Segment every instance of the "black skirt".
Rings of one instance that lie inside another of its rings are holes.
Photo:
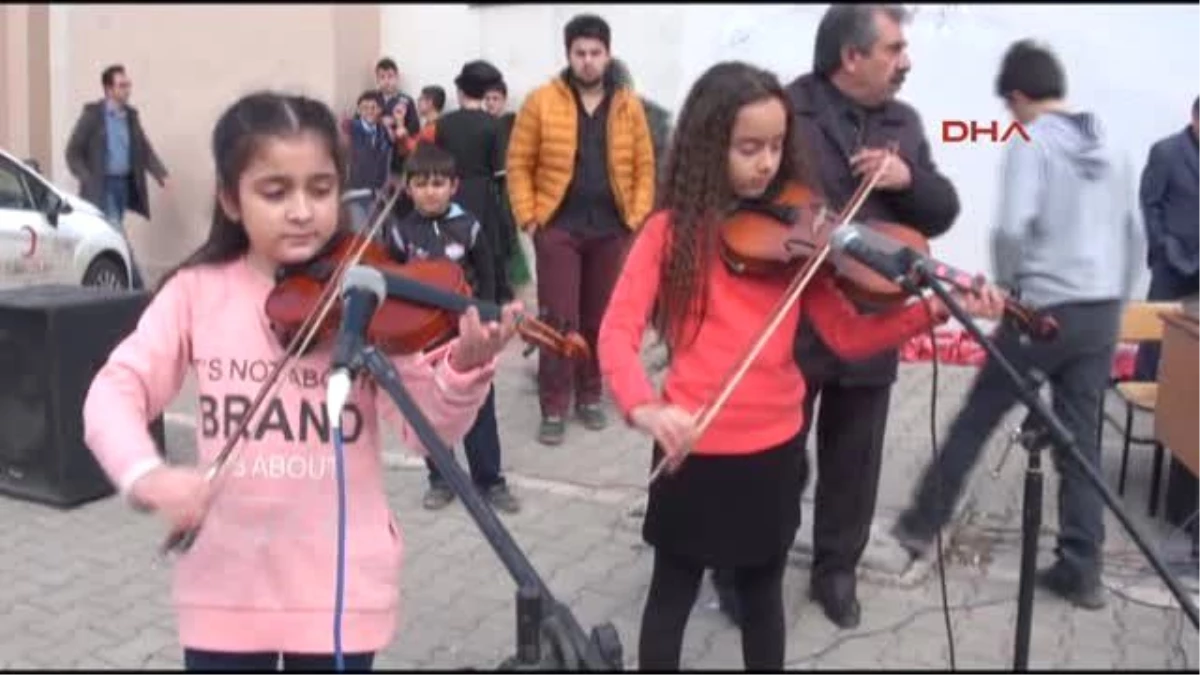
[[[777,558],[791,547],[800,524],[800,499],[807,477],[807,461],[798,436],[763,452],[741,455],[690,454],[674,474],[664,473],[651,484],[643,531],[643,540],[656,548],[710,568],[761,565]],[[661,448],[655,443],[652,467],[664,457]]]

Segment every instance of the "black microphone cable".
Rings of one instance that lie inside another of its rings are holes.
[[[929,318],[928,332],[933,350],[931,361],[932,370],[931,379],[929,421],[930,425],[932,464],[930,468],[934,475],[934,501],[940,505],[942,500],[941,472],[938,466],[939,458],[937,432],[937,395],[939,387],[939,357],[937,350],[935,319],[930,299],[914,288],[910,288],[920,299]],[[957,671],[954,635],[948,600],[948,592],[945,575],[945,565],[943,547],[942,528],[936,528],[935,543],[942,611],[947,638],[948,652],[951,672]],[[910,283],[901,284],[912,287]]]

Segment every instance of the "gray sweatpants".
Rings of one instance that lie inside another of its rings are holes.
[[[1101,453],[1097,443],[1098,406],[1103,389],[1108,384],[1123,304],[1117,301],[1064,304],[1044,309],[1058,320],[1061,329],[1056,340],[1049,342],[1025,341],[1008,320],[1002,325],[996,337],[997,347],[1021,373],[1039,370],[1053,389],[1053,410],[1072,434],[1084,458],[1099,470]],[[959,415],[952,424],[936,464],[927,467],[917,488],[914,503],[902,517],[905,526],[915,535],[932,537],[949,519],[969,473],[976,464],[984,444],[1018,399],[1012,384],[999,366],[989,359],[978,376]],[[1104,533],[1103,502],[1099,493],[1072,457],[1054,447],[1052,457],[1061,479],[1058,493],[1059,525],[1057,555],[1083,575],[1099,574]]]

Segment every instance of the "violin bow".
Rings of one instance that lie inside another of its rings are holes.
[[[239,444],[238,442],[268,396],[276,390],[283,372],[297,355],[306,351],[331,310],[338,295],[336,282],[331,280],[323,289],[318,299],[318,305],[302,324],[285,349],[285,355],[272,369],[242,418],[204,474],[205,480],[211,483],[216,480]],[[360,261],[370,242],[380,229],[403,189],[396,187],[383,205],[362,241],[334,270],[332,279],[340,279],[346,270]],[[160,547],[160,557],[165,557],[173,551],[186,552],[191,546],[198,532],[197,528],[190,530],[172,532]]]
[[[767,324],[751,345],[748,351],[727,376],[721,389],[711,403],[700,410],[695,417],[696,423],[693,439],[701,438],[720,410],[727,402],[733,391],[783,320],[789,308],[796,303],[820,267],[831,253],[831,242],[827,239],[814,255],[808,259],[796,274],[768,320]],[[832,229],[840,227],[851,220],[861,207],[882,176],[883,172],[895,154],[894,146],[875,172],[861,183]],[[669,464],[665,456],[649,475],[648,484],[653,483],[663,472]],[[681,463],[692,450],[689,442],[676,464]]]

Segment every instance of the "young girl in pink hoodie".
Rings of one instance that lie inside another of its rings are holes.
[[[323,405],[330,350],[327,344],[292,362],[277,389],[251,421],[235,454],[212,485],[202,473],[236,428],[283,349],[271,330],[263,307],[278,267],[311,259],[346,222],[339,204],[346,168],[334,115],[322,102],[298,96],[259,92],[240,99],[217,122],[212,141],[218,192],[208,240],[164,281],[133,332],[114,351],[91,385],[83,411],[86,441],[108,475],[134,507],[159,513],[175,531],[204,525],[200,536],[175,565],[173,591],[185,664],[189,670],[276,670],[282,657],[284,669],[333,669],[337,544],[337,489],[330,421]],[[390,641],[396,624],[402,541],[383,488],[378,415],[391,416],[406,446],[424,449],[389,397],[363,376],[342,413],[346,481],[345,584],[341,624],[345,668],[369,670],[375,654]],[[513,333],[513,307],[507,307],[502,325],[482,325],[474,309],[462,316],[459,338],[434,353],[392,358],[408,389],[446,443],[458,443],[472,423],[489,390],[498,353]],[[189,372],[199,388],[197,437],[199,466],[172,466],[162,462],[146,427],[178,393]]]

